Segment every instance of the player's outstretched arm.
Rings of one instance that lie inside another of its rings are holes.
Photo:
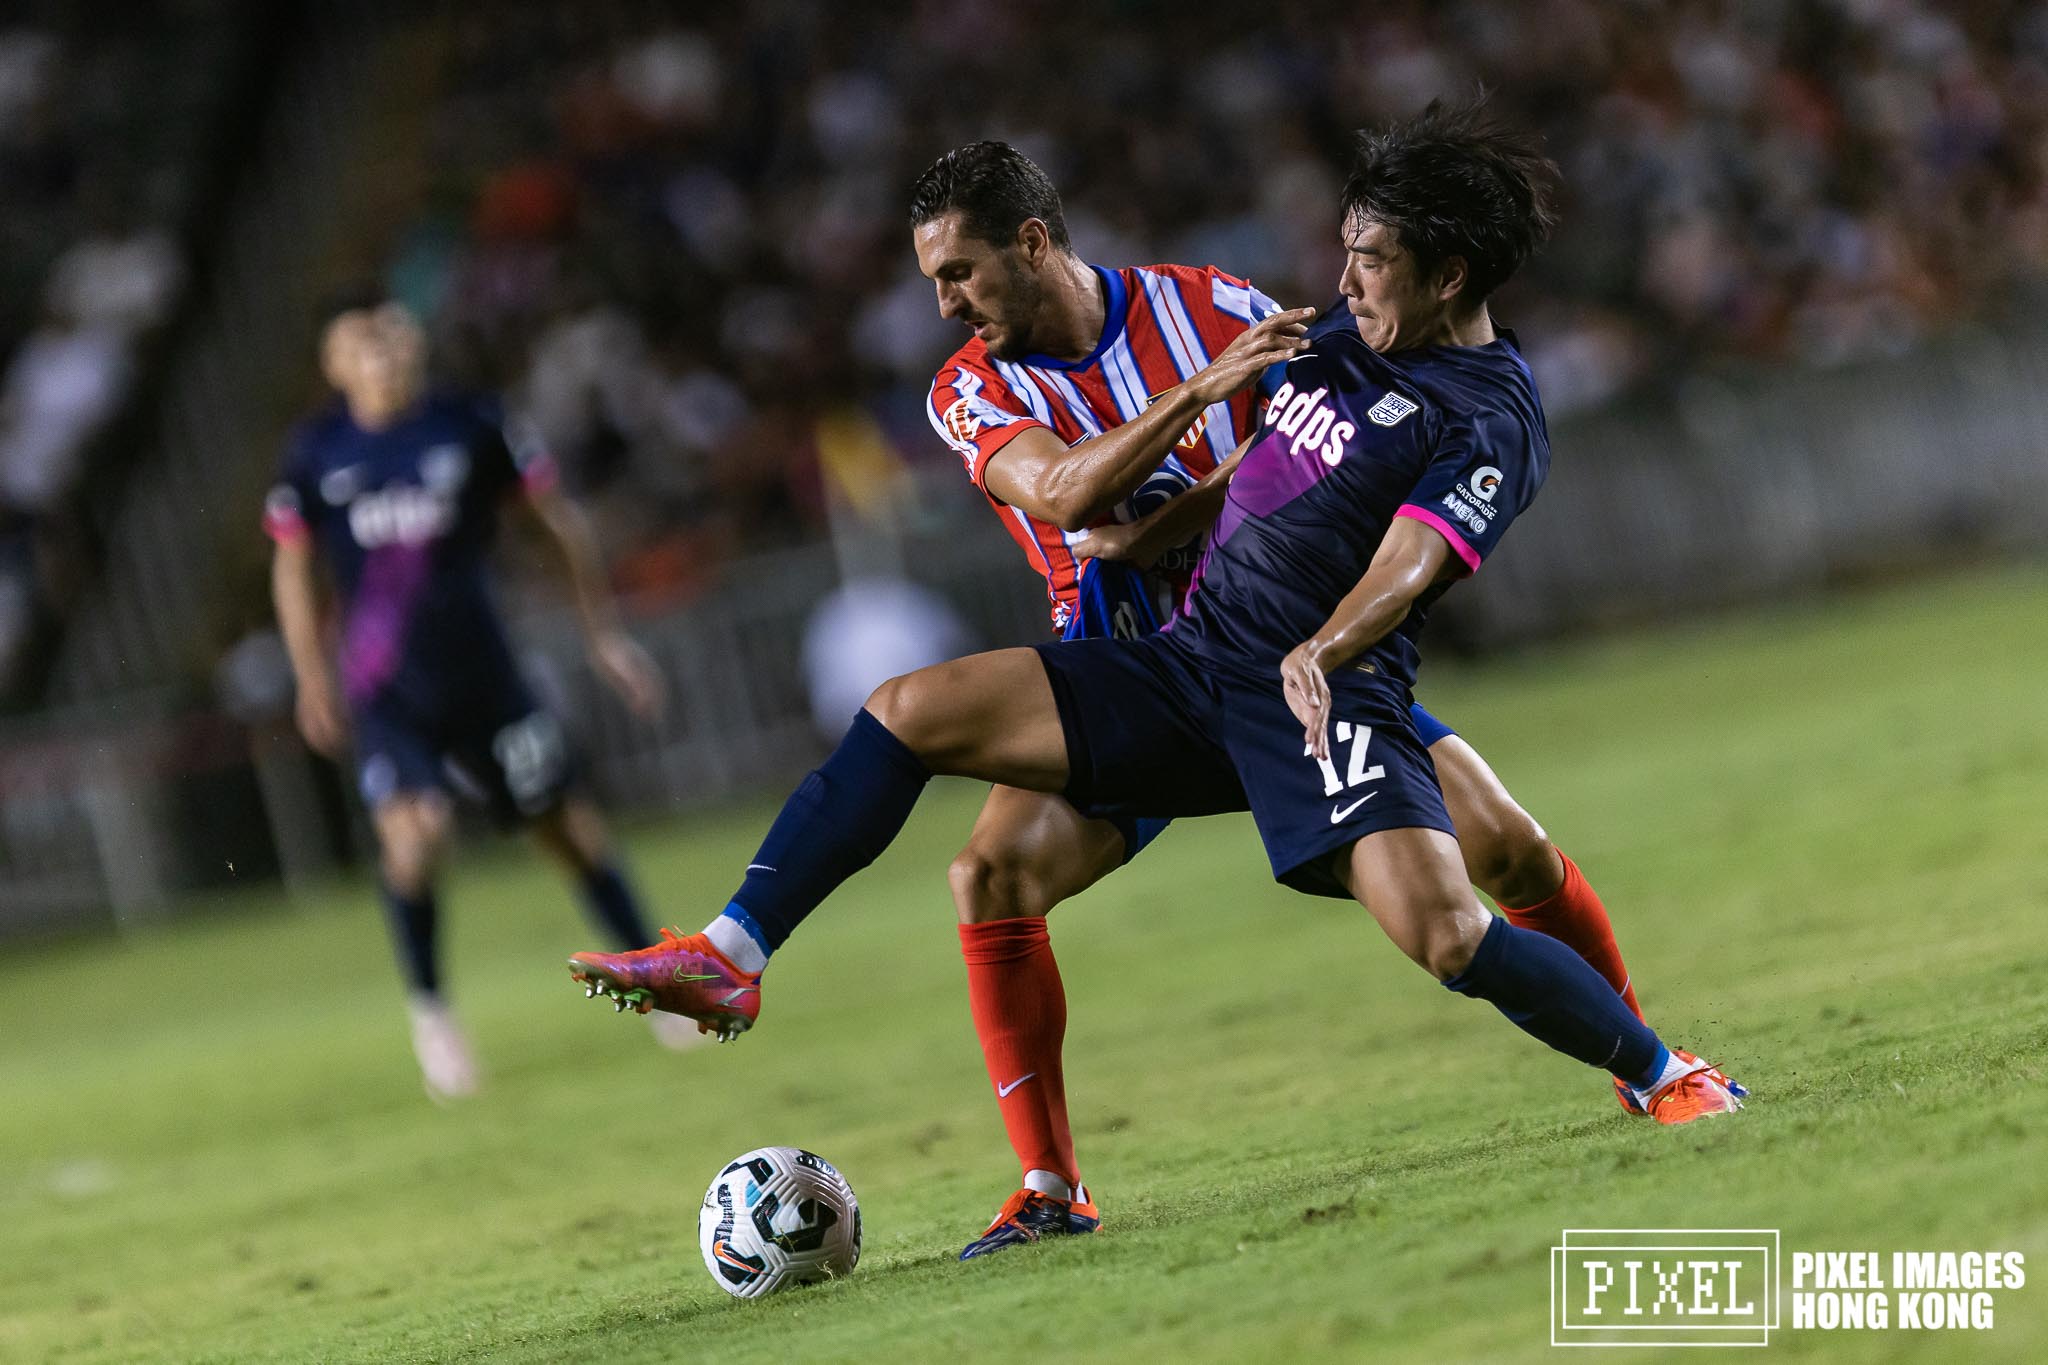
[[[1164,554],[1207,532],[1220,516],[1231,479],[1254,438],[1248,436],[1235,452],[1187,491],[1132,523],[1095,528],[1071,547],[1078,559],[1094,558],[1131,563],[1149,569]]]
[[[326,756],[337,757],[346,743],[347,717],[322,642],[320,603],[312,541],[304,534],[276,542],[273,554],[272,589],[274,608],[295,678],[297,723],[309,747]]]
[[[1327,759],[1330,697],[1326,674],[1372,647],[1404,619],[1418,598],[1443,578],[1454,575],[1450,546],[1443,536],[1419,521],[1404,517],[1395,519],[1358,584],[1344,597],[1315,636],[1297,646],[1280,665],[1284,694],[1292,712],[1304,725],[1305,739],[1316,759]]]
[[[637,717],[657,719],[663,709],[664,691],[660,674],[650,658],[624,629],[605,578],[602,556],[587,518],[572,500],[548,487],[530,487],[526,499],[537,521],[557,547],[566,565],[593,666]]]
[[[1158,468],[1200,414],[1214,403],[1227,400],[1252,383],[1271,365],[1289,360],[1307,348],[1306,329],[1317,310],[1297,309],[1276,313],[1235,338],[1206,368],[1165,392],[1134,419],[1068,448],[1050,429],[1036,428],[1015,437],[989,459],[983,477],[987,489],[1002,501],[1069,532],[1086,528],[1131,494]]]

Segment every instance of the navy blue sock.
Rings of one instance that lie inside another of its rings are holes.
[[[380,894],[401,970],[411,991],[417,994],[438,995],[440,984],[436,944],[438,918],[436,898],[431,887],[418,897],[405,897],[385,882],[380,881]]]
[[[779,948],[805,917],[846,879],[872,862],[900,831],[931,775],[922,762],[870,713],[863,708],[833,754],[798,786],[770,828],[726,914],[737,908],[766,952]]]
[[[583,874],[581,889],[584,907],[589,917],[623,949],[635,949],[650,946],[655,937],[644,919],[637,899],[618,866],[612,863],[601,863]]]
[[[1556,1050],[1611,1073],[1632,1085],[1648,1086],[1658,1078],[1668,1054],[1656,1034],[1635,1016],[1609,983],[1570,948],[1559,941],[1495,917],[1466,971],[1443,983],[1451,990],[1492,1003],[1517,1026]]]

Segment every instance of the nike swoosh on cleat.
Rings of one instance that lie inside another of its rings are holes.
[[[1026,1081],[1033,1078],[1037,1074],[1033,1071],[1008,1083],[997,1085],[999,1098],[1006,1098],[1009,1094]]]
[[[713,980],[721,979],[719,974],[713,973],[700,973],[696,974],[686,973],[683,969],[679,968],[674,971],[671,978],[674,983],[682,984],[696,981]]]
[[[757,871],[775,872],[779,869],[768,865],[758,864],[749,864],[746,869],[748,872]]]
[[[1330,819],[1333,825],[1339,823],[1364,804],[1372,799],[1379,792],[1372,792],[1349,805],[1333,811]]]

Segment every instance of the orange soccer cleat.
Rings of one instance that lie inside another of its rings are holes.
[[[1681,1049],[1672,1048],[1672,1056],[1690,1067],[1687,1071],[1650,1094],[1644,1101],[1645,1112],[1660,1123],[1674,1125],[1741,1109],[1748,1091],[1712,1065]]]
[[[1100,1227],[1100,1215],[1084,1187],[1073,1190],[1074,1199],[1059,1199],[1025,1187],[1012,1195],[982,1235],[960,1252],[961,1261],[1053,1236],[1080,1235],[1094,1232]]]
[[[753,1026],[760,1009],[759,975],[741,972],[700,933],[686,936],[671,928],[661,929],[662,941],[648,948],[620,953],[577,952],[568,960],[572,976],[585,986],[586,997],[609,995],[616,1010],[642,1013],[659,1010],[697,1020],[701,1032],[715,1033],[720,1042],[729,1041]]]

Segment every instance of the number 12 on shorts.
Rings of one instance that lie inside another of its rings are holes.
[[[1377,780],[1385,776],[1384,766],[1380,764],[1367,765],[1368,749],[1372,732],[1371,726],[1354,726],[1351,722],[1337,721],[1334,725],[1334,736],[1337,747],[1350,743],[1348,767],[1341,780],[1334,759],[1327,757],[1316,759],[1325,781],[1325,796],[1333,796],[1349,788]],[[1313,757],[1313,747],[1305,744],[1304,757]]]

